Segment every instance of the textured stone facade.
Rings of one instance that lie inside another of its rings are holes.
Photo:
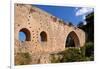
[[[14,8],[15,6],[14,20],[15,18],[14,23],[14,31],[15,53],[16,53],[20,50],[18,49],[22,49],[23,52],[27,52],[26,51],[30,53],[32,55],[36,55],[32,58],[34,58],[32,62],[32,64],[35,63],[45,63],[49,63],[48,57],[50,53],[53,53],[65,50],[65,46],[67,37],[71,32],[72,37],[74,38],[75,46],[78,47],[82,47],[84,45],[85,41],[85,32],[78,28],[73,26],[70,26],[67,22],[66,24],[61,20],[58,18],[57,18],[50,14],[34,6],[30,5],[19,4],[15,4]],[[19,33],[20,31],[24,32],[26,35],[26,41],[24,42],[20,42],[18,36],[19,38]],[[42,59],[38,62],[37,61],[37,59]],[[43,61],[45,57],[46,61]],[[45,56],[46,53],[48,56]],[[36,58],[36,62],[35,61],[34,59]],[[39,55],[40,53],[40,57]],[[37,56],[39,57],[36,57]]]

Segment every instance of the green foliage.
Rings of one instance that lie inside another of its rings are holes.
[[[60,59],[59,55],[55,54],[57,55],[54,54],[51,54],[51,62],[54,63],[60,63],[59,59],[60,61]],[[57,56],[59,57],[56,57]]]
[[[85,58],[83,50],[82,52],[80,48],[71,48],[67,50],[66,50],[60,53],[64,56],[63,57],[61,61],[62,62],[72,62],[85,61],[88,59],[86,58]]]
[[[93,58],[94,56],[94,44],[91,42],[89,42],[85,44],[85,56],[90,57],[91,61],[95,59]]]
[[[85,58],[85,57],[83,53],[80,49],[81,48],[68,48],[70,49],[66,49],[66,50],[54,55],[53,53],[52,58],[51,62],[53,63],[64,62],[72,62],[85,61],[89,59]],[[61,59],[57,58],[59,59],[55,58],[55,55],[59,55],[57,56],[61,55],[63,57]]]
[[[85,20],[86,24],[86,25],[83,24],[82,26],[82,22],[81,22],[76,26],[79,28],[83,30],[86,34],[86,42],[94,42],[94,12],[91,13],[87,15]]]
[[[93,61],[94,59],[94,44],[90,42],[88,43],[86,43],[85,46],[78,48],[73,47],[71,48],[65,49],[65,50],[61,52],[56,54],[52,54],[51,57],[51,62],[54,63],[68,62],[74,62],[87,61]],[[59,57],[62,56],[62,58]],[[55,57],[56,56],[58,57]]]
[[[22,52],[18,53],[17,53],[15,57],[15,64],[18,65],[25,65],[30,63],[32,59],[31,58],[30,54],[28,52],[24,53],[20,53]]]

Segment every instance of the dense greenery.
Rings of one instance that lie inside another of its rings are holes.
[[[32,59],[31,58],[30,54],[28,52],[24,53],[20,53],[22,52],[18,53],[17,52],[15,59],[15,64],[18,65],[25,65],[30,63]]]
[[[59,63],[64,62],[74,62],[87,61],[93,61],[94,59],[94,52],[93,54],[94,50],[93,51],[94,47],[93,43],[89,42],[90,43],[85,43],[87,44],[83,47],[79,48],[74,48],[74,47],[66,49],[66,50],[56,54],[52,54],[51,57],[51,62],[54,63],[58,63],[61,62]]]
[[[81,22],[76,26],[79,28],[83,30],[86,34],[86,42],[94,42],[94,12],[91,13],[87,15],[85,20],[86,24],[85,26],[84,23],[85,22]]]
[[[89,60],[94,60],[94,44],[95,43],[89,42],[85,44],[85,49],[86,47],[85,52],[85,56],[89,57],[91,59]]]

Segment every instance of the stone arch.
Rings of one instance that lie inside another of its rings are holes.
[[[46,42],[47,40],[47,33],[44,31],[43,30],[40,34],[40,39],[42,42]]]
[[[25,41],[31,41],[31,35],[30,31],[26,28],[22,28],[22,30],[21,28],[19,32],[23,32],[25,35],[26,36]]]
[[[75,32],[73,31],[71,31],[67,36],[65,44],[65,47],[80,47],[80,43],[79,38]]]

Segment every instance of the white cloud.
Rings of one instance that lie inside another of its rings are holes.
[[[86,25],[88,23],[85,21],[84,20],[83,25]]]
[[[77,10],[80,8],[75,8]]]
[[[93,8],[81,8],[76,11],[76,16],[84,15],[89,13],[93,12]]]
[[[82,16],[83,20],[86,19],[86,16],[84,15]]]

